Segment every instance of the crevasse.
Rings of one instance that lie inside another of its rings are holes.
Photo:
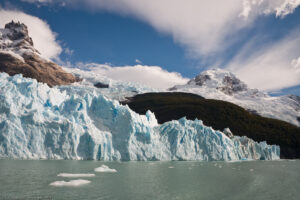
[[[228,138],[225,134],[204,125],[201,120],[188,120],[184,118],[159,125],[154,115],[149,111],[144,115],[140,115],[132,111],[126,106],[121,105],[116,101],[110,100],[100,94],[88,92],[82,87],[80,92],[71,95],[66,91],[67,85],[62,91],[58,88],[51,88],[32,79],[24,78],[20,75],[10,76],[4,73],[0,73],[0,157],[31,159],[86,159],[110,161],[115,160],[184,160],[229,161],[257,159],[270,160],[279,159],[280,149],[277,145],[268,145],[264,142],[257,143],[246,137],[238,137]]]

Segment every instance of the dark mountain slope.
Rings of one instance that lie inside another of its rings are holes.
[[[154,112],[160,124],[171,120],[175,120],[185,116],[188,119],[193,119],[197,118],[202,120],[205,125],[211,126],[215,129],[220,130],[229,127],[234,135],[244,136],[244,135],[257,141],[267,141],[268,144],[275,144],[280,145],[282,158],[300,158],[300,128],[283,121],[267,118],[251,113],[236,105],[228,102],[217,100],[205,99],[202,97],[194,94],[184,93],[148,93],[135,96],[122,103],[127,104],[131,109],[140,114],[145,114],[148,109]]]

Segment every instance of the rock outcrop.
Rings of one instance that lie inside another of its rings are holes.
[[[67,85],[78,81],[78,78],[71,74],[66,72],[59,66],[53,62],[42,57],[38,51],[34,47],[32,38],[29,36],[27,27],[25,24],[18,22],[16,23],[13,21],[7,24],[6,24],[4,29],[0,29],[0,72],[5,72],[10,75],[21,74],[25,77],[36,79],[37,81],[45,83],[52,87],[58,85]]]

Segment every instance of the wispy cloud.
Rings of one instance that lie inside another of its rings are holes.
[[[57,3],[76,7],[87,7],[92,10],[106,10],[120,14],[133,16],[148,23],[161,32],[172,35],[175,41],[187,48],[189,53],[193,56],[202,56],[213,55],[219,52],[225,51],[236,41],[235,39],[240,30],[248,26],[252,25],[253,20],[260,15],[274,14],[279,17],[285,16],[293,12],[296,7],[300,4],[300,0],[218,0],[212,0],[208,1],[202,0],[190,0],[186,1],[178,0],[153,0],[149,1],[131,0],[74,0],[70,1],[64,0],[22,0],[33,3]]]
[[[139,64],[142,64],[142,61],[138,60],[140,59],[135,59],[135,62]]]
[[[257,38],[250,41],[249,44],[244,47],[240,53],[236,55],[234,59],[228,64],[227,68],[232,71],[236,73],[238,76],[252,87],[271,91],[289,87],[296,85],[300,83],[299,61],[300,51],[300,38],[299,34],[300,29],[295,29],[289,34],[285,37],[279,41],[264,45],[253,52],[254,45],[256,42]]]
[[[265,14],[263,15],[273,14],[273,13],[278,17],[284,17],[289,14],[293,13],[296,8],[300,5],[300,0],[243,0],[243,9],[240,15],[245,17],[246,18],[260,15]]]
[[[171,87],[175,85],[183,84],[187,83],[189,79],[182,77],[179,73],[175,72],[169,72],[165,70],[158,66],[134,65],[136,66],[111,66],[106,64],[86,63],[77,63],[76,67],[87,70],[91,70],[95,73],[108,77],[114,80],[118,80],[130,82],[134,82],[149,86],[155,88],[166,89]]]
[[[69,56],[72,56],[74,52],[75,51],[67,47],[65,48],[64,49],[64,53]]]

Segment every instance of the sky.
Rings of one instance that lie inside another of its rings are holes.
[[[252,88],[257,88],[275,95],[289,94],[290,93],[300,95],[300,0],[184,0],[71,0],[0,0],[0,27],[12,19],[24,22],[28,27],[36,48],[46,57],[64,66],[87,68],[93,67],[112,78],[139,82],[155,87],[166,88],[176,84],[183,84],[204,70],[218,67],[231,71]]]

